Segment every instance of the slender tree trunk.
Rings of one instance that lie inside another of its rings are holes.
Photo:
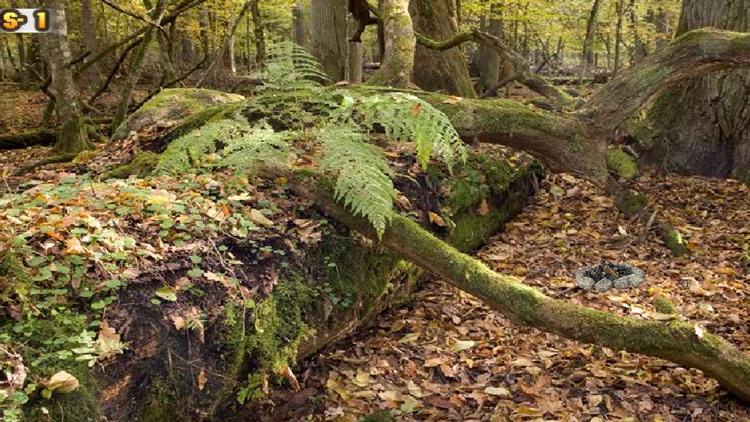
[[[348,56],[347,79],[349,83],[356,84],[362,83],[363,79],[363,57],[364,51],[361,40],[357,34],[358,32],[359,22],[351,13],[349,16],[349,29]]]
[[[171,43],[162,32],[157,32],[157,38],[159,46],[159,52],[160,64],[162,68],[163,76],[163,81],[171,81],[176,79],[176,75],[172,61],[170,50],[170,45],[177,41],[173,38]]]
[[[582,55],[581,60],[582,73],[588,73],[594,64],[593,43],[595,35],[595,28],[598,12],[602,0],[594,0],[589,16],[587,20],[585,37],[584,38]]]
[[[305,11],[302,5],[300,0],[297,0],[293,13],[294,40],[296,44],[304,47],[308,47],[307,24]]]
[[[17,44],[18,66],[20,71],[21,85],[21,90],[30,90],[30,73],[28,69],[28,65],[27,61],[25,39],[23,34],[16,34]]]
[[[623,40],[622,32],[623,26],[624,2],[626,0],[616,0],[616,17],[617,15],[616,24],[615,42],[614,51],[614,60],[613,77],[616,76],[620,69],[622,63],[621,60],[621,51]]]
[[[216,51],[212,59],[206,72],[196,85],[196,87],[199,87],[210,77],[215,66],[221,59],[221,58],[225,53],[229,46],[233,41],[234,34],[242,19],[254,3],[257,4],[257,0],[246,0],[242,8],[229,29],[219,50]]]
[[[347,56],[347,2],[340,0],[311,0],[310,18],[311,28],[311,51],[320,61],[329,78],[334,82],[343,80],[345,75]]]
[[[256,0],[252,2],[251,8],[251,12],[254,30],[256,53],[256,66],[263,69],[266,55],[266,46],[264,26],[259,5],[260,0]]]
[[[91,0],[81,0],[81,9],[83,25],[83,31],[84,43],[87,50],[91,52],[92,55],[96,54],[97,50],[97,43],[96,26]]]
[[[467,61],[462,49],[458,47],[443,51],[437,51],[418,45],[416,51],[415,60],[414,83],[421,88],[426,90],[453,94],[469,98],[476,96],[468,70]],[[411,0],[409,9],[414,25],[414,30],[424,36],[433,40],[445,40],[453,37],[458,31],[453,0]]]
[[[60,125],[56,143],[53,148],[56,152],[67,154],[77,153],[94,147],[89,141],[85,124],[83,118],[78,91],[74,82],[72,70],[69,64],[72,58],[67,36],[67,26],[61,0],[47,0],[42,3],[44,7],[58,10],[55,24],[61,33],[47,34],[40,38],[45,54],[49,62],[51,77],[51,91],[55,98],[57,113]]]
[[[132,97],[132,93],[135,88],[142,71],[142,64],[147,50],[152,41],[157,30],[152,26],[147,30],[143,36],[143,41],[137,48],[131,63],[127,78],[121,92],[120,101],[115,116],[113,117],[112,130],[115,131],[119,126],[125,120]],[[150,17],[157,25],[161,23],[166,7],[166,0],[157,0],[156,5],[151,12]],[[149,8],[150,2],[143,1]]]
[[[501,73],[501,57],[497,52],[484,45],[479,47],[479,64],[480,78],[477,85],[477,92],[482,94],[490,88],[498,84],[500,80],[508,76],[509,72],[505,71]],[[487,23],[486,31],[490,34],[502,39],[503,32],[502,7],[502,3],[493,3],[490,8],[489,12],[489,16],[486,17]],[[503,66],[504,70],[509,67]]]

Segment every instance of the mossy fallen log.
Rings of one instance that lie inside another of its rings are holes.
[[[39,145],[44,146],[53,145],[56,141],[56,133],[51,130],[37,130],[39,131],[34,131],[9,135],[4,135],[0,136],[0,150],[20,149]]]
[[[267,389],[293,386],[289,373],[295,362],[346,336],[389,306],[408,299],[423,271],[388,250],[356,234],[335,221],[325,222],[303,198],[299,198],[292,213],[321,227],[320,240],[291,249],[281,236],[269,243],[253,246],[238,238],[219,237],[200,240],[215,245],[204,253],[181,253],[178,246],[161,263],[138,269],[106,311],[106,320],[127,347],[123,354],[111,357],[104,365],[87,368],[83,362],[53,361],[42,365],[66,370],[80,382],[79,389],[64,395],[54,393],[51,402],[34,393],[24,412],[31,421],[41,416],[43,406],[53,420],[80,421],[106,419],[114,421],[217,420],[258,407]],[[422,212],[419,198],[454,224],[429,227],[465,251],[478,247],[524,205],[542,171],[538,164],[512,171],[502,154],[471,155],[465,167],[454,168],[455,180],[436,170],[425,175],[424,184],[407,181],[399,189],[412,199],[414,215]],[[75,324],[63,325],[63,317],[43,320],[25,327],[43,347],[44,336],[62,331],[72,338],[88,328],[86,315]],[[75,192],[100,196],[119,186],[135,187],[124,182],[111,180],[105,183],[82,182]],[[174,302],[154,296],[161,288],[187,282]],[[242,280],[240,287],[229,288],[220,274],[228,269],[234,267]],[[199,258],[204,260],[202,267],[214,275],[193,274]],[[273,227],[271,233],[283,234],[293,219]],[[24,288],[9,287],[7,300],[16,300],[11,292],[24,292]],[[212,201],[218,201],[227,186],[216,190]],[[9,318],[2,330],[11,330],[17,324]],[[23,261],[14,271],[32,271]],[[35,368],[37,375],[52,375]],[[18,207],[22,200],[16,195],[14,202]],[[219,248],[227,251],[216,259]],[[63,187],[68,196],[72,187]]]
[[[537,290],[522,283],[518,278],[495,273],[479,261],[462,253],[424,230],[412,221],[394,214],[391,224],[382,235],[382,245],[398,253],[405,259],[472,295],[518,324],[529,326],[570,339],[599,346],[662,358],[686,367],[699,369],[742,400],[750,403],[750,357],[720,337],[697,329],[692,323],[675,318],[669,321],[644,320],[620,316],[548,297]],[[324,181],[312,181],[303,177],[293,183],[298,194],[312,198],[330,216],[372,239],[378,239],[377,235],[365,219],[354,216],[334,200],[331,186]]]

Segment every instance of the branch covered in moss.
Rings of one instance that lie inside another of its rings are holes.
[[[518,324],[529,326],[573,340],[665,359],[684,366],[700,369],[745,402],[750,402],[750,358],[720,337],[710,334],[697,334],[694,325],[676,319],[668,322],[642,320],[624,317],[550,298],[521,282],[516,278],[495,273],[479,261],[458,251],[426,231],[410,220],[394,213],[391,224],[382,235],[382,244],[400,254],[405,258],[477,298]],[[329,215],[372,239],[378,239],[375,231],[364,218],[354,216],[333,199],[332,188],[319,181],[315,185],[309,180],[295,179],[292,185],[297,193],[311,198]]]
[[[650,56],[637,65],[621,73],[612,81],[594,94],[587,103],[585,112],[596,125],[609,130],[614,129],[646,103],[650,98],[671,85],[682,80],[716,71],[750,66],[750,33],[739,33],[706,28],[692,31],[677,38],[667,47]]]

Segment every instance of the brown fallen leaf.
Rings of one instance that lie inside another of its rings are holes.
[[[428,214],[430,222],[431,222],[441,227],[444,227],[445,225],[443,218],[436,214],[430,211]]]
[[[205,385],[207,381],[207,377],[206,377],[204,368],[201,368],[201,369],[198,376],[198,388],[201,392],[205,387]]]
[[[484,216],[488,215],[490,211],[488,204],[486,199],[483,199],[477,212],[478,212],[479,215]]]

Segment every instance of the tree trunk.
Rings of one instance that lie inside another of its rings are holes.
[[[254,30],[256,53],[255,61],[258,68],[263,68],[264,66],[266,55],[266,46],[264,26],[259,4],[260,0],[256,0],[252,2],[251,9],[251,13]]]
[[[300,0],[297,0],[295,7],[293,11],[293,16],[294,38],[295,43],[303,47],[307,47],[308,43],[307,30],[307,24],[306,20],[305,11],[302,5]]]
[[[226,46],[223,52],[222,59],[222,67],[227,70],[230,74],[234,75],[236,73],[235,56],[235,38],[233,34],[226,41]],[[227,28],[230,29],[229,23],[226,24]]]
[[[16,34],[17,38],[18,67],[20,69],[21,89],[24,90],[30,90],[30,73],[28,69],[28,66],[26,54],[26,47],[25,43],[24,34]]]
[[[594,0],[589,16],[587,20],[586,31],[583,43],[583,47],[581,60],[582,74],[587,74],[594,65],[593,43],[595,34],[595,28],[598,12],[602,0]]]
[[[356,84],[362,83],[363,79],[363,59],[364,49],[358,33],[359,21],[350,14],[348,23],[349,31],[348,53],[347,79],[349,83]]]
[[[347,3],[340,0],[311,0],[310,12],[311,32],[311,51],[320,61],[328,77],[335,82],[343,80],[345,76],[347,57]]]
[[[208,78],[210,78],[217,63],[219,63],[226,52],[233,43],[234,34],[243,18],[253,4],[257,5],[258,0],[246,0],[242,8],[229,29],[226,34],[224,40],[219,49],[215,53],[209,64],[209,66],[206,72],[200,80],[196,83],[196,87],[200,87]]]
[[[629,318],[550,298],[522,282],[516,277],[495,273],[473,257],[463,254],[426,231],[409,219],[393,213],[391,223],[380,239],[365,218],[354,216],[334,200],[333,193],[325,187],[296,182],[292,185],[298,193],[314,199],[317,205],[332,217],[388,248],[432,274],[479,299],[518,324],[532,327],[576,341],[665,359],[683,366],[699,369],[744,401],[750,402],[750,358],[722,338],[709,333],[697,334],[694,324],[676,319],[669,322]]]
[[[623,40],[622,32],[623,26],[624,2],[626,0],[616,0],[616,16],[617,14],[616,22],[614,56],[614,60],[613,77],[617,75],[620,69],[622,62],[621,51]]]
[[[96,23],[94,17],[91,0],[81,0],[81,9],[83,24],[83,32],[84,44],[86,48],[92,55],[96,53],[97,46]]]
[[[48,59],[51,76],[51,91],[55,97],[56,109],[61,127],[58,132],[57,141],[53,147],[54,151],[65,154],[70,154],[93,148],[93,145],[89,142],[86,127],[84,122],[77,89],[75,85],[71,68],[69,64],[72,56],[70,50],[67,37],[67,26],[62,2],[58,0],[46,0],[42,5],[49,8],[58,10],[55,16],[55,24],[60,33],[48,34],[40,38],[45,55]]]
[[[502,63],[503,71],[501,75],[501,57],[497,52],[482,44],[479,48],[479,64],[480,78],[477,85],[477,92],[482,94],[490,88],[498,84],[500,80],[508,76],[508,66]],[[490,8],[489,15],[484,19],[487,19],[487,25],[486,32],[501,39],[503,34],[502,3],[496,4],[493,3]]]
[[[733,177],[750,183],[750,90],[750,70],[731,70],[688,80],[667,90],[656,99],[649,113],[649,118],[654,129],[653,149],[644,153],[644,162],[653,165],[665,165],[667,170],[682,173],[721,177]],[[711,27],[746,33],[749,29],[750,19],[746,19],[750,7],[750,1],[696,0],[684,0],[678,28],[678,36],[696,28]]]
[[[153,39],[156,29],[152,26],[147,30],[143,36],[143,42],[137,47],[131,63],[127,78],[121,91],[120,102],[112,123],[112,130],[115,131],[126,118],[132,97],[132,93],[136,85],[141,74],[143,61],[147,50]],[[166,6],[166,0],[157,0],[156,5],[153,9],[150,15],[151,19],[158,25],[161,23]],[[143,0],[148,7],[150,1]]]
[[[412,78],[414,67],[416,40],[408,7],[409,0],[384,0],[382,6],[380,17],[382,21],[385,43],[385,55],[378,71],[368,80],[367,84],[389,86],[403,88],[414,88]]]
[[[423,46],[417,46],[415,57],[414,83],[421,88],[430,91],[447,93],[469,98],[476,96],[469,74],[466,58],[461,48],[454,48],[444,51],[434,51]],[[435,40],[443,40],[452,38],[458,31],[453,0],[410,0],[409,11],[412,17],[415,31],[428,38]]]

